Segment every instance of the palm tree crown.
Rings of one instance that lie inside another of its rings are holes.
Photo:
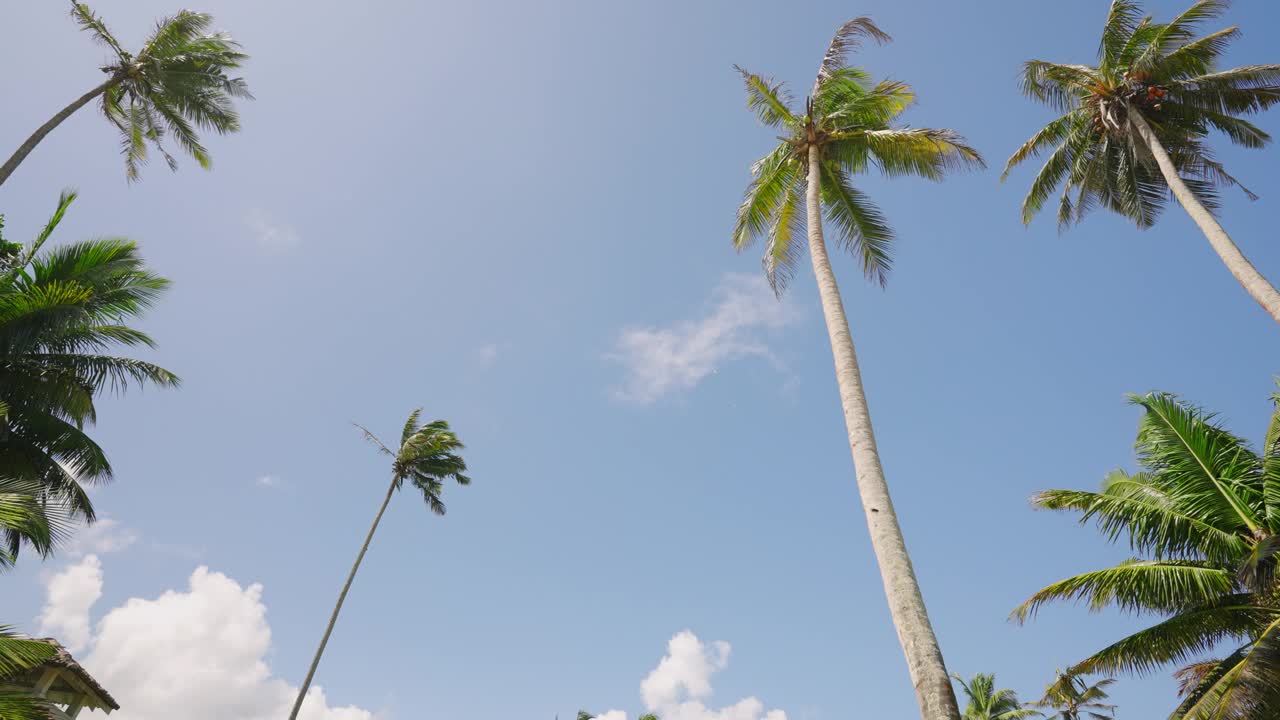
[[[64,504],[70,514],[92,522],[94,509],[81,483],[109,480],[113,471],[102,448],[83,431],[96,420],[95,397],[105,390],[120,390],[139,385],[176,386],[177,376],[153,364],[105,353],[114,348],[154,345],[149,336],[126,323],[146,311],[169,283],[147,268],[132,240],[104,239],[68,244],[46,252],[42,248],[75,198],[75,193],[64,193],[54,214],[34,242],[15,253],[0,268],[0,406],[0,479],[13,502],[32,497],[52,513],[56,535],[58,516],[51,505]],[[23,533],[11,527],[4,532],[8,553],[14,553],[23,538],[45,553],[50,547],[48,535]]]
[[[393,488],[399,490],[406,480],[420,491],[427,506],[438,515],[444,515],[447,509],[441,498],[444,480],[452,479],[460,485],[469,485],[471,481],[466,472],[466,461],[458,454],[464,447],[445,420],[437,420],[423,424],[420,420],[422,409],[417,409],[410,414],[403,427],[399,448],[393,451],[366,428],[359,426],[366,439],[378,447],[379,451],[393,458],[392,466]]]
[[[1014,691],[1007,689],[997,689],[994,674],[977,673],[967,681],[957,674],[952,676],[960,684],[967,698],[967,703],[962,713],[963,720],[1023,720],[1042,715],[1038,711],[1023,707]]]
[[[1280,554],[1280,394],[1261,453],[1216,423],[1213,416],[1168,394],[1156,393],[1132,399],[1144,409],[1137,440],[1137,453],[1143,471],[1133,474],[1117,471],[1107,477],[1100,492],[1051,490],[1032,498],[1039,508],[1080,511],[1082,522],[1094,521],[1110,540],[1126,538],[1135,552],[1147,556],[1063,580],[1040,591],[1015,611],[1015,619],[1024,619],[1054,599],[1084,601],[1095,610],[1113,606],[1125,611],[1163,616],[1162,620],[1095,653],[1072,668],[1071,673],[1146,673],[1160,667],[1198,661],[1181,673],[1187,697],[1173,718],[1229,717],[1238,720],[1272,718],[1280,708],[1280,588],[1275,571]],[[1203,656],[1227,642],[1233,651],[1224,659],[1208,660]]]
[[[1104,702],[1109,696],[1105,689],[1116,681],[1110,677],[1091,685],[1078,675],[1068,672],[1058,671],[1056,680],[1048,686],[1042,699],[1032,704],[1052,711],[1051,718],[1058,720],[1081,720],[1086,717],[1095,720],[1113,720],[1115,706]]]
[[[211,164],[209,153],[199,140],[197,128],[225,134],[240,130],[239,116],[231,100],[252,98],[244,79],[228,75],[247,59],[239,44],[224,33],[211,31],[213,19],[207,14],[184,10],[160,21],[136,54],[125,50],[99,17],[83,3],[73,2],[72,14],[82,29],[111,50],[115,57],[101,69],[114,82],[101,94],[101,112],[121,132],[128,178],[137,179],[140,165],[148,159],[148,145],[153,146],[173,169],[177,162],[162,143],[168,134],[180,148],[207,169]]]
[[[229,75],[247,59],[239,44],[223,33],[211,32],[212,18],[206,14],[184,10],[160,21],[136,54],[125,50],[100,18],[83,3],[73,0],[71,13],[76,22],[114,55],[101,69],[108,78],[60,110],[33,132],[1,166],[0,186],[55,128],[90,102],[98,99],[103,116],[120,132],[128,180],[138,179],[140,166],[148,160],[149,146],[159,152],[172,170],[178,163],[165,146],[165,137],[170,136],[182,150],[207,169],[212,165],[210,155],[199,139],[198,130],[209,130],[222,135],[240,130],[240,120],[232,100],[252,98],[243,79]]]
[[[1214,129],[1242,148],[1260,148],[1270,141],[1270,135],[1240,116],[1259,112],[1280,101],[1280,65],[1255,65],[1219,70],[1219,60],[1240,31],[1235,26],[1200,36],[1198,26],[1223,14],[1230,0],[1200,0],[1168,23],[1153,22],[1133,0],[1113,0],[1104,28],[1096,65],[1063,64],[1037,60],[1026,62],[1022,74],[1023,93],[1063,114],[1044,127],[1010,156],[1002,180],[1014,166],[1045,152],[1049,152],[1022,205],[1022,220],[1028,224],[1059,189],[1057,219],[1061,228],[1080,221],[1092,208],[1105,207],[1130,219],[1140,227],[1152,226],[1166,202],[1170,189],[1151,152],[1136,134],[1128,116],[1135,113],[1151,127],[1189,189],[1209,209],[1217,208],[1217,187],[1239,184],[1215,158],[1203,139]]]
[[[737,214],[732,243],[739,251],[747,249],[759,237],[767,238],[763,264],[771,286],[779,293],[784,289],[800,256],[804,234],[804,194],[810,146],[821,149],[821,198],[830,222],[838,230],[840,243],[857,258],[867,277],[884,285],[891,266],[890,248],[894,237],[885,217],[868,197],[852,185],[851,177],[875,166],[888,176],[913,175],[939,181],[948,169],[983,165],[980,155],[952,130],[917,129],[895,126],[894,121],[914,102],[914,92],[906,84],[894,81],[873,82],[867,71],[845,65],[844,57],[866,37],[882,43],[890,38],[867,18],[857,18],[841,27],[826,54],[803,112],[796,112],[783,84],[736,67],[745,81],[749,105],[762,123],[783,133],[780,144],[752,166],[753,178]]]

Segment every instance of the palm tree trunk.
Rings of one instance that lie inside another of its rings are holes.
[[[368,549],[375,532],[396,488],[396,481],[393,480],[353,565],[338,598],[318,648],[300,689],[288,720],[296,720],[325,648],[336,623],[339,613],[352,584],[359,567]]]
[[[36,130],[0,168],[0,185],[2,185],[33,149],[55,128],[75,112],[113,86],[119,83],[121,79],[113,77],[77,99],[55,115]]]
[[[809,248],[833,353],[837,380],[853,458],[858,488],[893,622],[906,659],[923,720],[959,720],[959,711],[950,680],[922,596],[891,500],[878,453],[857,358],[836,280],[823,238],[820,191],[820,149],[810,145],[807,193],[807,208]]]
[[[1154,157],[1167,183],[1178,201],[1201,230],[1230,272],[1251,296],[1276,322],[1280,323],[1280,293],[1254,266],[1240,250],[1210,212],[1186,185],[1179,175],[1171,159],[1152,129],[1138,111],[1128,113],[1130,123]]]

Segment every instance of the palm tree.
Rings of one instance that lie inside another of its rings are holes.
[[[25,158],[56,127],[85,105],[98,98],[102,113],[121,134],[128,179],[137,179],[140,165],[148,160],[148,144],[154,147],[173,170],[178,165],[163,143],[170,134],[178,146],[206,169],[212,165],[209,154],[199,139],[197,128],[227,135],[240,129],[240,120],[231,100],[252,98],[244,79],[227,75],[241,66],[247,57],[227,34],[211,32],[212,16],[186,10],[161,20],[136,54],[126,51],[102,21],[84,3],[72,1],[72,16],[80,26],[115,55],[102,69],[107,79],[71,103],[38,128],[0,168],[1,186]]]
[[[1047,686],[1044,697],[1032,705],[1052,710],[1052,720],[1081,720],[1086,716],[1095,720],[1113,720],[1115,706],[1102,702],[1110,697],[1105,689],[1116,681],[1112,678],[1106,678],[1090,686],[1081,676],[1059,670],[1055,681]]]
[[[1262,720],[1280,713],[1280,588],[1275,571],[1280,554],[1280,394],[1274,396],[1275,407],[1261,452],[1227,431],[1209,414],[1164,392],[1131,399],[1145,411],[1140,423],[1136,448],[1142,471],[1132,474],[1116,471],[1107,476],[1100,491],[1052,490],[1035,495],[1032,503],[1043,509],[1079,511],[1082,524],[1092,520],[1111,542],[1125,538],[1138,557],[1106,569],[1085,573],[1053,584],[1036,593],[1013,613],[1022,622],[1046,603],[1058,600],[1085,601],[1094,611],[1113,606],[1126,612],[1161,616],[1161,620],[1093,654],[1070,669],[1068,673],[1148,673],[1158,668],[1196,662],[1179,673],[1186,698],[1171,718]],[[1214,661],[1203,656],[1226,642],[1233,652]]]
[[[960,714],[892,504],[879,458],[853,341],[823,236],[822,215],[824,207],[842,246],[853,254],[868,277],[883,284],[887,278],[893,234],[878,207],[851,183],[851,177],[874,165],[887,175],[915,175],[937,181],[951,168],[982,165],[980,155],[951,130],[899,128],[892,123],[915,100],[912,90],[903,83],[888,81],[873,83],[865,71],[845,65],[845,55],[867,37],[882,42],[890,39],[867,18],[857,18],[839,28],[821,64],[803,115],[792,110],[783,85],[738,68],[746,82],[748,105],[764,124],[785,134],[780,144],[752,167],[753,178],[737,216],[732,243],[741,252],[762,236],[766,238],[763,267],[774,292],[782,293],[802,253],[798,238],[807,224],[808,246],[826,322],[859,490],[895,627],[904,651],[923,717],[927,720],[956,720]]]
[[[580,710],[576,715],[577,720],[594,720],[597,718],[590,713]],[[638,716],[637,720],[660,720],[658,715],[650,713]]]
[[[50,644],[21,637],[10,626],[0,625],[0,688],[4,685],[4,680],[22,673],[45,662],[56,654],[56,648]],[[23,691],[0,689],[0,716],[5,720],[47,720],[51,717],[48,703]]]
[[[436,514],[443,516],[447,509],[441,499],[444,481],[451,478],[460,485],[470,485],[470,479],[466,474],[466,463],[457,452],[465,448],[444,420],[437,420],[424,424],[420,422],[421,408],[411,413],[404,425],[399,448],[393,451],[366,428],[358,426],[366,439],[379,448],[380,452],[392,458],[392,478],[386,494],[343,586],[321,640],[290,714],[290,720],[296,719],[351,585],[385,511],[394,493],[407,481],[420,491],[429,509]]]
[[[962,715],[963,720],[1025,720],[1029,718],[1042,716],[1040,712],[1023,707],[1014,691],[1006,689],[997,689],[994,674],[976,673],[967,683],[960,675],[953,675],[954,679],[959,683],[967,698],[967,703]]]
[[[135,385],[177,386],[179,378],[152,363],[106,354],[112,348],[155,345],[149,336],[126,323],[146,311],[169,284],[145,265],[134,242],[117,238],[71,243],[46,252],[43,247],[76,197],[70,192],[62,194],[55,213],[32,244],[10,253],[8,262],[0,266],[0,403],[6,410],[0,417],[0,479],[27,487],[20,495],[30,495],[45,508],[64,507],[70,515],[91,523],[96,515],[82,484],[110,480],[113,470],[103,450],[84,430],[96,421],[95,397],[105,390],[121,391]],[[9,528],[2,532],[9,551],[15,553],[22,540],[46,554],[49,548],[39,536]]]
[[[1022,220],[1028,224],[1060,186],[1058,221],[1061,229],[1080,221],[1087,212],[1099,206],[1115,211],[1145,229],[1155,223],[1170,191],[1195,222],[1235,278],[1276,321],[1280,323],[1280,293],[1251,264],[1215,219],[1218,187],[1239,184],[1214,157],[1204,140],[1211,130],[1219,131],[1237,146],[1260,149],[1272,138],[1241,116],[1259,112],[1280,101],[1280,65],[1255,65],[1219,70],[1219,60],[1239,31],[1235,26],[1198,37],[1198,24],[1222,15],[1230,0],[1200,0],[1169,23],[1154,23],[1133,0],[1113,0],[1104,30],[1097,66],[1028,61],[1022,71],[1023,93],[1063,114],[1044,127],[1010,157],[1002,180],[1013,166],[1052,148],[1022,205]]]

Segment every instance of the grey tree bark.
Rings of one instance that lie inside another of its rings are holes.
[[[338,598],[318,648],[304,680],[300,687],[295,703],[289,716],[289,720],[296,720],[310,685],[312,681],[345,599],[352,585],[355,576],[388,505],[396,489],[396,483],[394,478],[351,569]]]
[[[823,237],[821,206],[820,148],[810,145],[809,152],[807,211],[809,249],[833,354],[836,376],[855,469],[857,485],[892,618],[908,667],[923,720],[959,720],[959,711],[955,696],[890,497],[877,448],[860,370],[846,315]]]
[[[1162,144],[1140,112],[1132,111],[1128,113],[1129,123],[1152,154],[1174,196],[1207,238],[1210,244],[1231,273],[1250,295],[1276,322],[1280,323],[1280,293],[1254,266],[1241,251],[1211,213],[1185,184]]]
[[[1,186],[37,145],[55,128],[82,107],[103,93],[109,88],[121,81],[117,78],[113,77],[74,101],[38,128],[13,154],[0,168],[0,184]]]

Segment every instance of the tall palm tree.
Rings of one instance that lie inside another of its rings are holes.
[[[596,717],[590,713],[581,710],[577,713],[576,720],[596,720]],[[660,720],[659,715],[648,713],[638,717],[637,720]]]
[[[959,683],[967,698],[967,702],[962,714],[963,720],[1024,720],[1042,715],[1036,710],[1023,707],[1014,691],[1007,689],[997,689],[994,674],[976,673],[968,682],[958,675],[953,675],[954,679]]]
[[[437,420],[424,424],[420,423],[421,409],[417,409],[410,414],[403,427],[399,448],[393,451],[373,434],[362,426],[358,426],[367,440],[379,448],[380,452],[392,458],[392,479],[379,509],[341,590],[315,655],[299,691],[289,719],[296,720],[325,648],[335,625],[342,606],[383,515],[393,495],[407,481],[420,491],[429,509],[436,514],[443,516],[447,510],[441,498],[444,482],[451,478],[460,485],[470,485],[465,460],[458,454],[464,447],[445,421]]]
[[[852,176],[875,166],[887,175],[915,175],[937,181],[951,168],[982,165],[980,155],[951,130],[909,129],[893,123],[915,98],[910,87],[895,81],[872,82],[866,71],[845,65],[845,56],[865,38],[887,42],[888,36],[865,17],[849,21],[838,30],[822,62],[803,113],[792,111],[784,85],[738,68],[746,82],[748,105],[765,125],[783,133],[782,143],[752,166],[753,177],[738,213],[732,243],[741,252],[762,236],[766,238],[763,268],[775,292],[782,293],[803,253],[798,238],[807,229],[809,253],[818,286],[834,358],[836,374],[861,499],[895,627],[906,658],[923,717],[927,720],[957,720],[959,711],[892,504],[878,454],[853,341],[823,235],[822,218],[824,207],[843,248],[853,254],[868,277],[883,284],[890,268],[890,251],[894,236],[877,206],[851,183]]]
[[[1231,0],[1200,0],[1169,23],[1155,23],[1131,0],[1113,0],[1104,29],[1096,66],[1061,64],[1037,60],[1026,62],[1022,74],[1023,93],[1063,114],[1039,131],[1010,157],[1002,180],[1013,166],[1051,149],[1022,205],[1022,220],[1028,224],[1060,187],[1058,221],[1061,229],[1080,221],[1091,209],[1101,206],[1121,214],[1143,228],[1154,224],[1170,192],[1193,219],[1234,277],[1275,320],[1280,323],[1280,292],[1251,264],[1214,217],[1219,186],[1240,184],[1222,167],[1203,140],[1214,129],[1242,148],[1261,148],[1271,140],[1269,134],[1242,118],[1280,102],[1280,65],[1251,65],[1221,71],[1219,61],[1239,31],[1235,26],[1199,37],[1198,25],[1223,14]]]
[[[168,134],[179,147],[206,169],[212,165],[209,153],[200,141],[197,128],[223,134],[239,131],[240,121],[232,100],[252,98],[244,79],[227,75],[241,66],[248,57],[228,34],[210,31],[213,20],[211,15],[184,10],[161,20],[136,54],[125,50],[103,22],[82,2],[72,2],[71,14],[81,28],[115,55],[102,69],[108,78],[54,115],[38,128],[0,168],[1,186],[33,149],[55,128],[86,104],[98,99],[102,114],[121,134],[128,179],[137,179],[140,165],[148,160],[148,144],[158,151],[172,170],[178,166],[175,158],[168,152],[163,141]]]
[[[95,518],[93,506],[82,484],[109,480],[113,470],[103,450],[84,430],[96,421],[95,397],[103,392],[148,384],[176,387],[179,378],[155,364],[108,354],[111,349],[154,345],[150,336],[126,324],[146,311],[169,284],[146,266],[134,242],[117,238],[70,243],[45,252],[43,248],[76,196],[64,192],[53,215],[33,243],[11,253],[0,267],[0,403],[6,410],[0,417],[0,478],[38,488],[34,498],[47,508],[64,507],[71,515],[90,522]],[[40,539],[11,529],[0,531],[9,551],[16,553],[22,539],[47,552]]]
[[[1080,512],[1082,524],[1093,520],[1108,540],[1126,539],[1138,558],[1061,581],[1040,590],[1013,613],[1022,622],[1047,602],[1064,600],[1085,601],[1096,611],[1111,606],[1127,612],[1160,616],[1162,620],[1100,650],[1071,668],[1068,673],[1148,673],[1158,668],[1196,662],[1179,673],[1186,698],[1171,718],[1261,720],[1280,714],[1280,590],[1276,570],[1280,554],[1280,393],[1260,452],[1216,423],[1214,416],[1163,392],[1131,399],[1144,410],[1135,447],[1142,470],[1133,474],[1116,471],[1107,476],[1099,492],[1060,490],[1043,491],[1032,499],[1039,508]],[[1224,642],[1232,651],[1224,658],[1205,658]]]
[[[1105,689],[1116,681],[1112,678],[1107,678],[1091,685],[1078,675],[1059,670],[1055,681],[1047,686],[1043,699],[1031,704],[1052,711],[1051,720],[1082,720],[1087,717],[1096,720],[1113,720],[1115,705],[1105,703],[1109,696]]]

